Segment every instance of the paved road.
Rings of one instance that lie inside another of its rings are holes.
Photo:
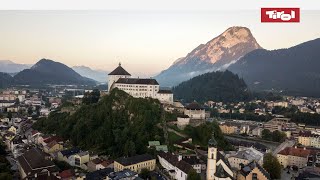
[[[232,139],[244,141],[253,143],[257,142],[264,145],[273,151],[274,150],[278,147],[279,143],[269,143],[253,138],[249,138],[239,137],[233,136],[225,135],[224,134],[225,138],[230,139]]]
[[[187,135],[179,132],[167,126],[167,128],[168,132],[172,132],[184,138],[189,137]],[[160,128],[162,128],[162,125],[159,123],[156,125]]]

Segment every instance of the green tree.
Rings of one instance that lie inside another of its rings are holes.
[[[272,134],[272,141],[277,142],[284,142],[286,138],[286,134],[283,132],[281,132],[277,130],[275,131],[273,131]]]
[[[8,117],[11,121],[12,116],[12,112],[10,110],[7,114],[7,119]]]
[[[140,177],[143,179],[149,179],[150,177],[150,171],[148,169],[144,168],[143,168],[140,173],[139,176]]]
[[[269,173],[271,178],[274,179],[280,179],[281,177],[281,169],[282,169],[280,164],[277,158],[272,155],[271,153],[267,153],[264,157],[263,162],[263,168]]]
[[[189,171],[187,176],[187,180],[201,180],[201,178],[199,174],[193,169]]]
[[[83,104],[88,104],[86,105],[90,104],[97,103],[100,97],[100,91],[98,89],[94,89],[93,91],[89,93],[90,92],[85,93],[83,98],[82,101]]]
[[[263,139],[268,140],[272,140],[272,134],[269,129],[263,129],[261,133]]]

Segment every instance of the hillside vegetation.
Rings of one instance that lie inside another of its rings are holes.
[[[88,149],[94,150],[101,153],[110,155],[114,157],[123,156],[132,156],[130,155],[145,153],[147,150],[148,141],[153,140],[158,140],[163,142],[163,133],[162,129],[157,128],[156,124],[160,122],[161,112],[159,100],[149,99],[134,98],[122,91],[115,89],[109,95],[105,96],[97,103],[82,106],[77,112],[71,115],[59,112],[51,113],[49,117],[38,120],[33,127],[47,133],[55,133],[63,138],[70,139],[73,145]]]
[[[238,75],[233,74],[232,72],[228,71],[221,72],[220,70],[216,72],[212,72],[197,76],[187,81],[183,82],[177,86],[173,88],[174,96],[177,99],[182,99],[186,102],[190,102],[194,101],[202,102],[211,100],[214,101],[230,102],[243,101],[250,99],[250,94],[245,83],[243,79],[239,78]]]

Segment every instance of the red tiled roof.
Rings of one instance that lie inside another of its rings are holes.
[[[30,132],[33,134],[31,135],[34,135],[40,132],[36,131],[38,130],[34,130]]]
[[[106,167],[113,163],[115,161],[111,160],[105,160],[100,164],[105,167]]]
[[[311,150],[306,149],[302,148],[290,147],[286,147],[286,148],[279,152],[278,154],[279,154],[287,156],[288,155],[300,157],[309,157],[307,156],[311,154]]]
[[[60,137],[56,136],[52,136],[48,138],[43,141],[48,144],[53,141],[59,142],[63,142],[63,139]]]
[[[70,178],[74,176],[74,174],[72,170],[70,169],[66,170],[65,170],[59,173],[58,176],[60,176],[62,178]]]

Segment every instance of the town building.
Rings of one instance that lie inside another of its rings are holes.
[[[234,179],[234,175],[230,165],[229,163],[224,157],[218,150],[217,147],[217,143],[214,137],[214,133],[213,132],[212,137],[209,141],[208,145],[208,149],[207,168],[207,180],[213,180],[217,179],[222,180],[230,180]]]
[[[186,180],[189,172],[194,169],[193,166],[188,163],[182,159],[182,156],[176,156],[170,153],[161,152],[157,155],[160,164],[169,174],[172,179],[181,180]]]
[[[177,127],[180,129],[184,129],[188,124],[189,126],[190,121],[190,117],[187,115],[178,115],[177,120]]]
[[[137,98],[152,98],[157,99],[161,102],[164,103],[173,104],[173,94],[171,90],[161,90],[159,84],[156,79],[148,78],[147,79],[141,78],[132,78],[130,73],[129,73],[122,67],[120,63],[119,62],[119,66],[114,70],[108,74],[108,91],[110,92],[112,89],[117,88],[124,91],[130,95]]]
[[[51,161],[46,157],[42,151],[36,148],[34,148],[27,151],[21,156],[17,157],[18,167],[20,174],[21,179],[37,179],[37,177],[53,174],[55,175],[58,174],[59,168]]]
[[[237,175],[237,180],[271,180],[270,174],[258,163],[254,161],[253,161],[248,164],[242,167],[241,168]]]
[[[320,135],[316,134],[313,134],[309,131],[300,131],[299,134],[298,139],[298,143],[299,143],[304,146],[308,146],[313,147],[320,148]]]
[[[277,130],[279,131],[290,130],[295,131],[297,129],[297,125],[294,123],[288,118],[273,118],[273,119],[267,122],[263,125],[264,129],[267,129],[271,131],[272,132]]]
[[[302,168],[306,166],[307,166],[309,156],[310,157],[312,157],[312,159],[316,159],[315,157],[319,151],[319,150],[314,149],[310,149],[298,147],[294,146],[296,147],[287,147],[279,152],[277,155],[277,158],[280,163],[283,167],[292,166],[297,166],[298,168]]]
[[[105,160],[100,158],[96,158],[88,162],[88,171],[93,172],[101,169],[110,168],[112,167],[113,161],[109,160]]]
[[[184,111],[184,115],[185,115],[189,116],[192,121],[192,119],[199,120],[204,120],[206,116],[205,113],[205,109],[197,103],[195,102],[193,102],[189,104],[185,107]]]
[[[228,160],[230,164],[231,167],[237,170],[239,170],[241,169],[241,165],[249,164],[250,162],[254,161],[260,164],[263,164],[263,158],[264,154],[261,152],[257,150],[252,147],[248,148],[242,148],[237,152],[234,154],[232,154],[228,155]]]
[[[236,123],[226,122],[219,125],[219,126],[222,132],[222,133],[227,134],[235,134],[239,132],[239,129],[240,125]]]
[[[114,170],[115,172],[122,171],[125,169],[128,169],[135,172],[140,173],[142,169],[149,169],[147,170],[152,171],[155,169],[156,163],[156,159],[150,155],[148,154],[142,154],[144,155],[139,155],[131,157],[125,157],[119,158],[114,161]]]

